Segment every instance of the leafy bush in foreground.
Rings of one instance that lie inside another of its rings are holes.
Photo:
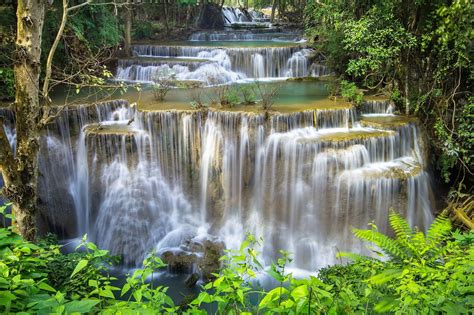
[[[286,266],[292,260],[289,253],[281,251],[281,258],[266,269],[259,260],[258,248],[262,242],[249,235],[237,251],[230,251],[223,257],[224,267],[213,282],[204,285],[200,294],[192,301],[181,307],[176,307],[168,295],[166,287],[154,287],[148,279],[157,270],[164,267],[163,262],[152,253],[145,259],[143,269],[135,270],[122,287],[112,285],[114,278],[108,275],[106,266],[112,261],[107,251],[99,249],[84,239],[80,246],[85,251],[66,255],[61,254],[58,246],[45,243],[33,244],[22,240],[20,236],[8,229],[0,229],[0,312],[9,314],[19,312],[67,314],[71,313],[136,314],[206,314],[205,308],[212,313],[223,314],[302,314],[351,314],[355,313],[432,314],[438,313],[457,314],[468,313],[474,306],[474,268],[473,233],[463,234],[452,232],[450,221],[443,217],[437,218],[426,234],[410,228],[405,220],[393,212],[390,216],[390,223],[395,233],[395,239],[378,232],[374,225],[371,230],[355,230],[355,235],[376,245],[373,253],[390,259],[385,261],[353,254],[341,254],[353,261],[349,264],[328,267],[320,270],[318,277],[296,279],[286,271]],[[279,285],[268,292],[259,288],[257,279],[259,274],[266,274],[276,280]]]

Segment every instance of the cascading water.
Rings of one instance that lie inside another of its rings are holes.
[[[304,42],[301,32],[289,31],[277,32],[278,30],[274,31],[270,30],[259,31],[253,30],[236,30],[234,31],[224,31],[202,32],[197,32],[192,34],[189,38],[190,41],[237,41],[258,41],[263,42],[267,41],[280,42]]]
[[[431,187],[422,146],[423,138],[415,120],[395,115],[391,102],[380,100],[366,101],[359,112],[348,106],[281,113],[226,112],[217,110],[197,111],[140,111],[121,100],[86,106],[79,106],[64,112],[42,138],[39,162],[40,174],[41,218],[49,230],[71,238],[85,234],[101,247],[123,256],[125,266],[138,266],[149,251],[156,249],[159,253],[179,251],[184,243],[197,236],[214,235],[223,240],[227,248],[237,248],[247,232],[265,238],[263,257],[268,264],[282,248],[294,253],[293,267],[314,271],[328,264],[338,263],[334,254],[338,251],[364,252],[364,247],[351,235],[351,227],[365,228],[368,222],[373,221],[386,232],[388,212],[392,208],[407,217],[411,225],[425,229],[432,219]],[[209,86],[257,78],[281,78],[328,75],[328,69],[315,61],[314,51],[294,44],[262,47],[222,45],[194,46],[188,44],[180,46],[137,45],[133,47],[135,58],[119,60],[116,80],[150,82],[159,72],[174,72],[178,80],[198,80]],[[192,40],[255,40],[288,39],[285,34],[266,30],[228,31],[193,35]],[[245,23],[262,18],[254,14],[223,8],[229,23]],[[5,128],[11,142],[15,146],[14,125],[6,123]],[[14,120],[8,112],[0,111],[10,121]]]
[[[222,13],[224,20],[226,26],[240,25],[255,26],[270,26],[269,22],[270,19],[260,12],[252,10],[248,10],[237,8],[224,6],[222,9]]]
[[[303,49],[298,46],[254,48],[232,48],[228,47],[216,48],[210,47],[141,45],[132,47],[136,56],[149,58],[146,62],[139,58],[135,60],[136,64],[131,64],[132,60],[120,61],[116,73],[116,80],[123,81],[152,82],[153,78],[162,71],[171,71],[175,73],[178,80],[194,80],[203,81],[205,85],[210,85],[230,83],[249,78],[278,78],[297,77],[318,76],[329,75],[329,71],[325,66],[311,63],[313,51],[309,49]],[[150,58],[156,58],[160,60],[153,62]],[[171,63],[165,59],[172,59]]]
[[[329,109],[270,115],[249,113],[212,111],[207,112],[189,111],[138,112],[123,102],[83,107],[63,115],[57,127],[51,129],[46,139],[44,152],[65,152],[49,157],[47,173],[50,180],[42,182],[42,192],[57,191],[59,186],[69,187],[69,195],[73,200],[68,203],[68,197],[50,201],[52,209],[75,209],[78,235],[86,233],[100,246],[124,257],[125,265],[137,266],[148,251],[156,247],[159,252],[171,247],[179,246],[179,242],[204,232],[221,237],[228,248],[237,246],[248,231],[265,239],[264,257],[268,263],[281,248],[294,252],[293,267],[311,270],[336,262],[335,250],[364,251],[351,234],[350,226],[363,228],[373,219],[382,231],[386,229],[388,212],[391,207],[406,216],[412,224],[425,229],[431,220],[430,182],[426,170],[417,123],[409,122],[388,128],[364,126],[356,120],[354,109]],[[62,213],[49,213],[50,218]],[[70,133],[77,129],[77,138]],[[371,122],[378,119],[370,115]]]

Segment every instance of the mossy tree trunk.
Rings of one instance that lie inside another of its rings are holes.
[[[46,1],[36,0],[18,0],[17,9],[17,29],[16,52],[14,67],[16,95],[13,109],[16,117],[16,127],[17,145],[16,154],[13,153],[6,137],[4,129],[0,129],[0,165],[5,184],[4,191],[7,198],[12,202],[18,232],[28,240],[34,240],[36,233],[36,228],[38,164],[38,158],[40,131],[40,122],[41,118],[39,84],[42,30],[44,22],[45,6]]]

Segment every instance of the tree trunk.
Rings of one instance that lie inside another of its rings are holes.
[[[26,240],[33,240],[36,235],[36,228],[38,165],[39,137],[40,137],[39,122],[41,116],[39,94],[39,87],[41,44],[45,10],[45,1],[29,0],[19,0],[17,7],[17,28],[16,55],[14,67],[16,95],[14,107],[16,122],[17,150],[14,158],[10,147],[4,145],[4,130],[1,131],[2,153],[1,168],[5,183],[4,191],[7,198],[12,202],[18,231]]]
[[[188,3],[186,11],[186,21],[185,23],[186,29],[189,29],[189,26],[190,22],[189,24],[191,17],[191,7]]]
[[[164,20],[165,28],[167,35],[169,32],[168,15],[168,0],[164,0],[163,2],[164,6],[164,12],[163,10],[164,16]]]
[[[131,39],[132,19],[132,9],[130,5],[125,6],[124,27],[124,50],[125,56],[130,56],[131,54]]]
[[[271,21],[273,24],[275,17],[275,13],[277,6],[277,4],[280,2],[277,0],[273,0],[273,2],[271,12]]]

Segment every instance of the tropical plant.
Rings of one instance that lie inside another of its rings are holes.
[[[255,247],[260,246],[262,242],[248,233],[246,240],[242,242],[239,250],[227,250],[225,255],[221,258],[224,264],[224,268],[216,275],[216,279],[203,287],[203,290],[195,300],[190,304],[197,308],[203,304],[211,304],[216,303],[217,307],[216,313],[223,314],[236,314],[248,312],[253,308],[252,303],[250,303],[249,297],[252,292],[252,281],[256,278],[257,272],[264,268],[258,259],[259,254]]]
[[[402,262],[408,259],[422,261],[429,264],[437,262],[442,254],[443,246],[450,234],[451,226],[449,219],[443,216],[438,216],[431,225],[426,234],[410,227],[406,220],[397,213],[393,211],[389,215],[389,222],[391,227],[395,234],[395,239],[390,237],[377,231],[377,227],[371,223],[372,230],[366,230],[354,229],[355,236],[365,241],[372,242],[380,249],[372,248],[376,253],[381,254],[379,250],[388,255],[392,262]]]
[[[390,237],[379,232],[373,224],[369,230],[353,230],[356,236],[377,246],[371,249],[378,255],[387,255],[381,260],[371,257],[344,253],[340,255],[352,259],[350,264],[331,266],[321,269],[318,275],[296,280],[288,270],[288,265],[292,260],[288,252],[280,250],[280,257],[266,269],[259,259],[258,247],[262,245],[262,241],[249,234],[238,250],[230,250],[222,257],[223,267],[215,276],[215,280],[204,285],[201,292],[195,299],[180,307],[176,307],[168,294],[168,288],[154,285],[153,274],[166,266],[153,252],[145,258],[143,268],[134,270],[119,288],[112,283],[115,279],[109,276],[107,267],[111,261],[107,251],[99,249],[84,237],[78,248],[83,252],[64,255],[51,237],[36,244],[25,241],[9,228],[0,228],[0,313],[56,313],[145,314],[158,313],[205,314],[209,313],[224,314],[343,314],[382,313],[405,314],[467,314],[474,308],[474,293],[472,287],[474,280],[474,269],[472,262],[474,255],[474,232],[464,233],[452,232],[449,220],[443,216],[436,218],[425,234],[413,228],[399,215],[393,212],[388,217],[395,237]],[[266,291],[259,287],[259,276],[265,274],[277,283],[273,289]],[[57,273],[68,279],[62,281],[50,274]],[[5,211],[5,205],[0,210]]]

